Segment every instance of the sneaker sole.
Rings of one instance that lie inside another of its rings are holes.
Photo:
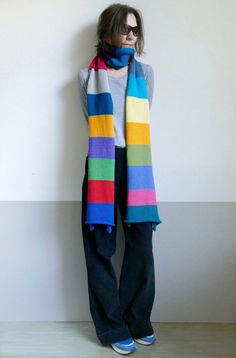
[[[133,339],[138,343],[144,345],[149,345],[153,344],[156,340],[155,340],[151,342],[144,341],[140,339]]]
[[[131,353],[135,351],[137,348],[132,350],[126,351],[119,348],[112,344],[111,343],[112,348],[117,352],[121,354],[122,354],[126,355]]]

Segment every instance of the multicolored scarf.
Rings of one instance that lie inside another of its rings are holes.
[[[149,102],[145,78],[141,64],[134,57],[135,49],[130,47],[116,47],[105,42],[103,48],[103,56],[96,55],[90,63],[87,86],[88,127],[89,133],[88,160],[88,185],[86,218],[85,223],[90,225],[90,230],[94,230],[94,224],[106,224],[106,230],[110,233],[115,225],[114,221],[115,155],[115,142],[113,108],[112,96],[110,91],[107,70],[108,66],[117,69],[128,65],[128,75],[125,102],[126,128],[127,185],[126,216],[124,221],[129,226],[136,222],[152,222],[152,230],[156,230],[156,226],[162,222],[159,217],[158,212],[152,166],[150,135],[150,121]]]

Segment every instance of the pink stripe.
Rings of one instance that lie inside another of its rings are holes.
[[[89,69],[95,69],[93,70],[98,71],[100,69],[107,69],[107,66],[102,57],[97,57],[99,58],[94,57],[94,58],[90,64],[89,67]]]
[[[128,190],[128,197],[127,201],[128,205],[134,206],[135,205],[155,205],[156,203],[156,194],[155,189],[144,189],[142,190]]]

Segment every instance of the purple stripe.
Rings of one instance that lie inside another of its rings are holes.
[[[88,155],[91,157],[95,157],[106,158],[115,159],[115,151],[114,149],[115,141],[114,137],[89,137],[89,150]]]

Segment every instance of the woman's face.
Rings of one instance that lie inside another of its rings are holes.
[[[134,46],[136,42],[138,37],[134,36],[133,31],[130,31],[127,35],[125,34],[120,34],[118,44],[116,44],[116,46],[121,47],[130,47],[134,48]],[[137,23],[136,18],[133,13],[129,14],[128,13],[126,20],[126,24],[132,26],[132,27],[137,26]],[[107,41],[107,42],[111,44],[111,43],[108,38]]]

